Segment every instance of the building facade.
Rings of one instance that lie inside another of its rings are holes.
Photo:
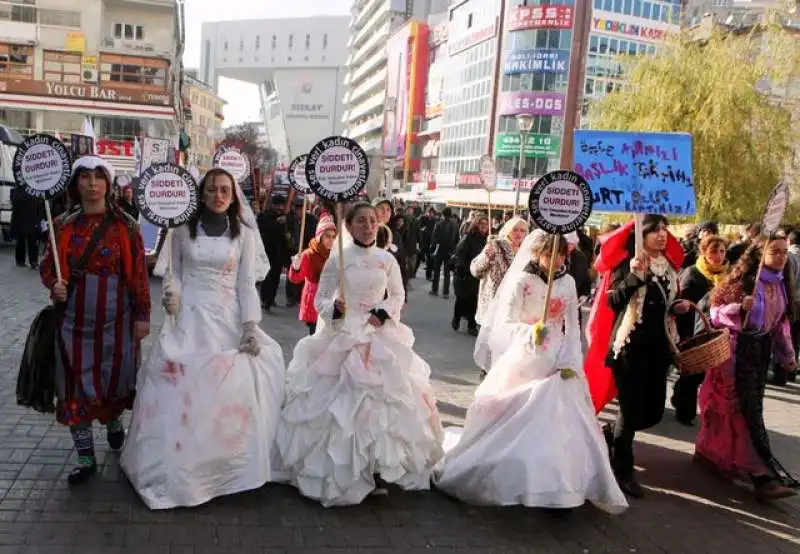
[[[186,124],[186,129],[192,143],[189,149],[188,165],[194,165],[204,172],[212,167],[212,160],[216,146],[223,134],[222,127],[224,121],[223,108],[227,102],[215,94],[212,87],[196,78],[197,71],[187,71],[184,77],[184,99],[188,101],[189,113]]]
[[[201,67],[198,77],[217,91],[219,77],[225,77],[258,85],[262,107],[261,111],[270,145],[278,152],[282,162],[288,164],[293,157],[305,153],[322,138],[342,132],[344,64],[346,64],[349,16],[316,16],[304,18],[268,19],[204,23],[202,28],[201,49]],[[254,112],[253,119],[260,115]]]
[[[384,131],[384,109],[387,96],[387,80],[389,69],[387,45],[391,37],[397,33],[409,19],[424,21],[431,9],[431,0],[354,0],[351,9],[352,15],[349,26],[348,52],[344,85],[347,91],[344,100],[346,108],[343,118],[346,134],[356,140],[370,154],[380,157]]]
[[[592,0],[594,6],[585,71],[585,82],[582,126],[587,127],[591,126],[591,122],[585,118],[590,104],[622,86],[625,82],[624,68],[620,56],[654,55],[669,34],[679,34],[682,9],[680,0],[661,0],[652,2],[641,0]]]
[[[118,170],[127,171],[133,168],[132,141],[135,136],[167,137],[175,133],[175,97],[176,9],[175,0],[28,0],[24,2],[0,1],[0,39],[0,62],[4,70],[0,72],[0,115],[6,124],[19,130],[23,135],[41,132],[58,133],[65,139],[80,130],[85,115],[91,117],[101,154],[110,151],[123,153],[112,157]]]
[[[449,69],[444,78],[443,111],[439,152],[437,184],[448,185],[455,182],[455,174],[478,171],[480,158],[491,150],[489,141],[494,94],[494,82],[500,26],[500,14],[501,0],[468,0],[461,2],[452,2],[449,14],[447,48],[447,65]]]

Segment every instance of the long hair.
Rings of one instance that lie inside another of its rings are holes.
[[[489,221],[488,216],[481,212],[476,212],[471,220],[467,235],[471,236],[480,235],[480,223],[484,221]]]
[[[84,172],[93,174],[96,169],[101,169],[105,177],[106,185],[105,199],[108,206],[112,205],[111,198],[113,183],[108,172],[105,168],[99,167],[95,169],[91,169],[85,167],[76,169],[70,178],[67,189],[67,194],[69,202],[74,206],[82,206],[82,199],[80,194],[78,182],[80,174]]]
[[[235,180],[231,174],[223,169],[219,168],[211,168],[205,175],[201,181],[198,192],[198,209],[195,215],[189,220],[188,225],[191,239],[197,238],[197,228],[202,215],[207,209],[204,200],[204,195],[206,187],[219,175],[225,176],[230,180],[232,188],[232,201],[226,212],[228,216],[230,236],[231,240],[240,236],[242,223],[240,218],[241,208],[239,197],[237,193],[237,185]]]
[[[740,296],[742,291],[745,296],[752,295],[755,289],[757,277],[763,256],[763,251],[772,242],[776,240],[786,240],[772,234],[769,238],[757,238],[747,247],[726,278],[713,292],[711,298],[711,305],[718,306],[742,300],[733,296]],[[794,304],[795,290],[795,278],[788,260],[783,269],[784,283],[787,295],[787,308],[791,309]]]

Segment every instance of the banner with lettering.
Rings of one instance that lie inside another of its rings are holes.
[[[688,134],[678,133],[648,133],[584,130],[576,130],[575,135],[575,171],[588,181],[593,193],[594,209],[598,212],[656,213],[678,215],[696,215],[696,195],[693,178],[692,136]]]

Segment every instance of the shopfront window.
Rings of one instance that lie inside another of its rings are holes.
[[[101,58],[101,82],[121,86],[141,87],[152,90],[162,91],[166,89],[169,64],[166,60],[103,54]]]
[[[0,43],[0,79],[33,79],[34,57],[33,47],[25,45],[21,45],[4,43]]]
[[[45,51],[43,56],[44,68],[44,80],[68,83],[81,83],[82,65],[80,54],[73,54],[54,51]]]
[[[99,128],[99,138],[122,139],[131,140],[133,137],[140,136],[143,132],[139,119],[115,118],[101,118]]]

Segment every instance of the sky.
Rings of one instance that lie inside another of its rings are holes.
[[[250,19],[299,17],[318,15],[340,15],[349,13],[351,0],[185,0],[186,10],[186,47],[184,57],[184,63],[186,68],[199,68],[201,48],[201,27],[204,22]],[[257,86],[228,79],[220,78],[220,97],[230,102],[224,108],[225,126],[242,122],[258,120],[260,105]]]

